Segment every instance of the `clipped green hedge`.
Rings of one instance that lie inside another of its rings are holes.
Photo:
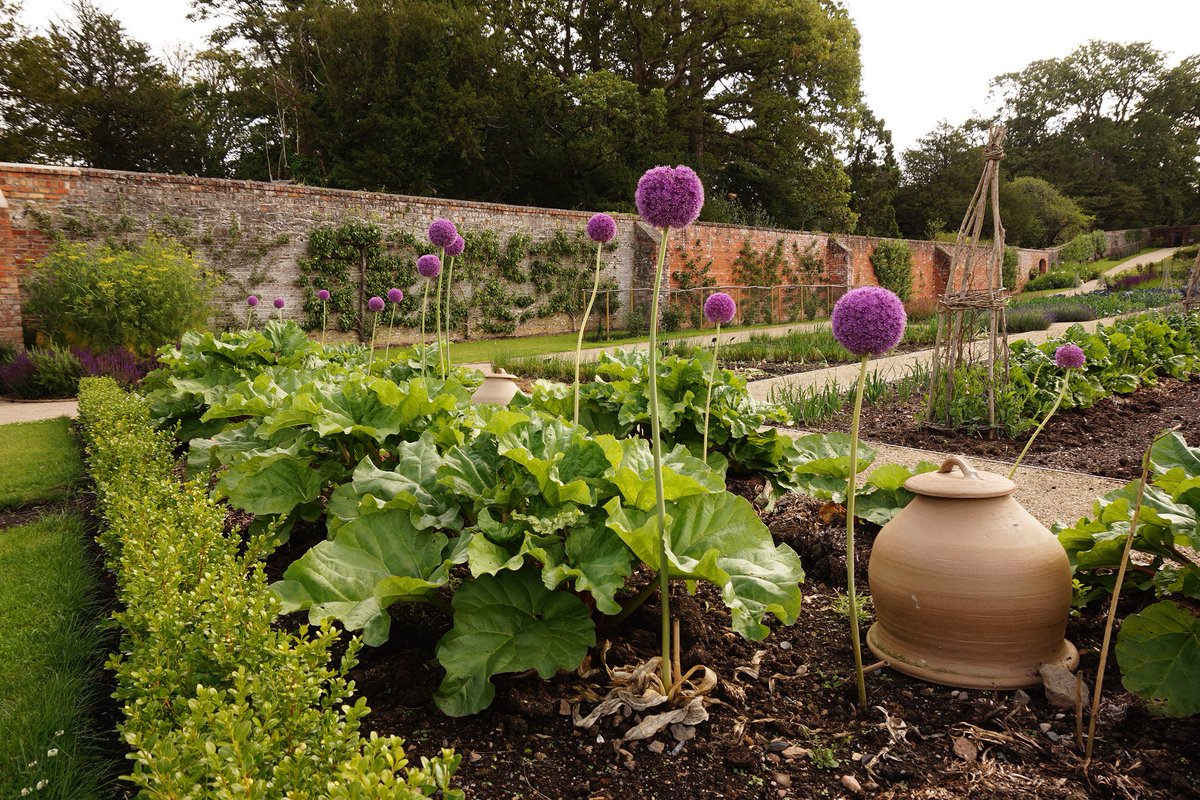
[[[99,538],[117,578],[117,595],[125,609],[114,616],[123,630],[119,653],[110,659],[125,720],[119,726],[134,765],[130,779],[144,798],[377,798],[464,797],[449,785],[460,758],[450,751],[410,768],[398,737],[360,736],[360,720],[369,712],[363,698],[351,701],[355,686],[347,677],[361,643],[353,640],[340,662],[333,664],[330,651],[338,633],[327,627],[290,634],[273,626],[280,605],[267,587],[262,560],[267,551],[266,536],[248,541],[223,532],[224,510],[210,499],[204,484],[176,480],[170,433],[153,429],[145,401],[123,391],[109,378],[80,381],[80,416],[104,529]]]

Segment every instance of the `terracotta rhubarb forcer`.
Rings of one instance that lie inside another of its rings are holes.
[[[508,405],[520,391],[515,377],[504,370],[500,369],[485,376],[483,384],[476,390],[471,399],[474,404],[487,403],[493,403],[503,406]]]
[[[1049,663],[1075,669],[1079,653],[1063,638],[1073,592],[1068,557],[1056,537],[1013,499],[1016,484],[999,474],[975,471],[965,460],[951,456],[938,471],[912,476],[904,486],[918,496],[880,531],[872,548],[868,577],[877,619],[865,638],[871,651],[899,671],[927,681],[965,688],[1012,689],[1039,684],[1038,666]]]

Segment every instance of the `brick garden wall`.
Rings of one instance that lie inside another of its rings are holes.
[[[365,219],[387,230],[403,230],[422,237],[430,220],[446,216],[466,231],[491,229],[502,237],[521,232],[540,242],[559,230],[580,231],[592,212],[547,209],[269,183],[59,167],[0,164],[0,342],[20,343],[19,281],[52,244],[45,228],[53,226],[77,239],[129,236],[153,228],[197,242],[200,258],[219,251],[226,278],[217,301],[225,323],[242,318],[246,293],[285,297],[289,308],[299,308],[303,301],[297,262],[307,253],[308,232],[316,226]],[[735,285],[733,265],[745,241],[761,253],[782,241],[787,259],[810,253],[819,265],[814,283],[836,287],[877,283],[869,258],[880,239],[712,224],[697,224],[671,233],[669,270],[682,269],[686,259],[708,265],[716,285]],[[631,215],[614,215],[617,220],[617,248],[606,256],[609,277],[621,288],[623,309],[650,287],[659,234]],[[949,266],[949,247],[937,243],[909,241],[913,257],[914,299],[933,300],[943,291]],[[519,333],[569,331],[569,321],[564,315],[521,326]],[[1022,250],[1020,283],[1050,252]]]

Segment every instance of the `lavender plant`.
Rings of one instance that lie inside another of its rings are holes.
[[[894,347],[903,337],[907,319],[903,303],[895,293],[880,287],[863,287],[849,292],[836,303],[831,316],[833,334],[846,349],[861,359],[860,373],[857,379],[850,435],[848,482],[846,494],[846,542],[847,588],[852,649],[854,658],[859,706],[865,708],[867,701],[863,669],[855,586],[854,534],[856,482],[858,470],[858,438],[863,394],[868,362],[872,356],[881,355]]]
[[[1032,446],[1033,442],[1059,407],[1066,394],[1070,381],[1071,370],[1082,369],[1086,361],[1085,352],[1077,345],[1069,343],[1060,346],[1055,350],[1054,357],[1055,364],[1064,370],[1059,393],[1046,416],[1034,431],[1008,473],[1008,478],[1012,479],[1018,467]]]
[[[661,673],[664,689],[669,693],[672,687],[671,666],[671,629],[666,511],[662,465],[663,461],[657,379],[659,353],[657,337],[660,291],[670,228],[684,228],[697,218],[704,203],[704,190],[698,175],[687,166],[668,167],[660,166],[648,170],[639,180],[635,195],[636,208],[644,220],[659,231],[660,239],[651,304],[649,339],[649,384],[652,458],[654,469],[658,530],[658,564],[661,601],[661,642],[662,650]]]
[[[582,344],[590,314],[593,308],[599,287],[601,267],[601,258],[603,247],[615,237],[616,228],[614,219],[608,214],[600,213],[591,217],[586,224],[586,232],[589,238],[597,244],[593,287],[579,329],[575,356],[574,375],[574,405],[573,422],[579,425],[580,397],[579,393],[580,371]]]
[[[736,314],[737,307],[732,297],[726,293],[716,292],[708,297],[704,304],[703,311],[706,318],[717,325],[714,340],[713,361],[710,368],[707,381],[702,452],[702,459],[707,463],[709,424],[711,408],[712,389],[718,361],[720,329],[722,324],[732,321]]]

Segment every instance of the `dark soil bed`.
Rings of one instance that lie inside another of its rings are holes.
[[[1186,441],[1200,446],[1200,378],[1187,381],[1164,379],[1156,385],[1142,387],[1131,395],[1106,397],[1087,410],[1072,409],[1056,413],[1034,443],[1022,464],[1063,469],[1126,480],[1139,477],[1142,454],[1158,431],[1178,425]],[[1014,461],[1027,441],[1028,434],[1016,439],[993,439],[928,429],[920,422],[924,409],[924,397],[905,403],[864,406],[860,434],[862,439],[941,452],[950,452],[1005,461]],[[843,414],[813,428],[820,430],[849,431],[849,414]]]
[[[694,739],[679,743],[668,731],[643,742],[620,742],[637,718],[603,722],[588,731],[574,726],[570,713],[582,698],[604,694],[604,673],[585,678],[572,672],[544,682],[534,675],[499,677],[495,704],[477,716],[455,719],[444,716],[430,700],[442,676],[433,651],[448,622],[429,607],[395,608],[391,640],[381,648],[364,648],[353,676],[374,712],[365,720],[369,729],[404,737],[412,761],[451,746],[464,757],[457,782],[473,798],[547,798],[642,799],[871,797],[886,798],[1200,798],[1200,720],[1162,720],[1149,717],[1136,700],[1123,692],[1111,658],[1095,758],[1086,771],[1074,743],[1074,718],[1047,705],[1040,686],[1025,693],[966,691],[926,684],[885,669],[868,676],[869,707],[856,707],[847,618],[837,611],[838,586],[845,586],[842,519],[835,510],[792,494],[765,518],[777,539],[795,547],[806,566],[805,605],[796,625],[778,629],[764,642],[747,642],[730,632],[728,615],[712,587],[702,586],[694,597],[675,586],[672,610],[681,623],[684,669],[702,663],[720,675],[708,721],[698,725]],[[617,631],[598,637],[611,643],[605,657],[609,667],[639,662],[657,653],[658,605],[653,597]],[[1103,622],[1098,612],[1071,619],[1067,636],[1080,647],[1084,678],[1093,683]],[[864,531],[860,541],[860,585],[864,585],[872,531]],[[585,715],[595,703],[584,700],[579,710]],[[600,647],[593,651],[592,666],[599,666]]]

